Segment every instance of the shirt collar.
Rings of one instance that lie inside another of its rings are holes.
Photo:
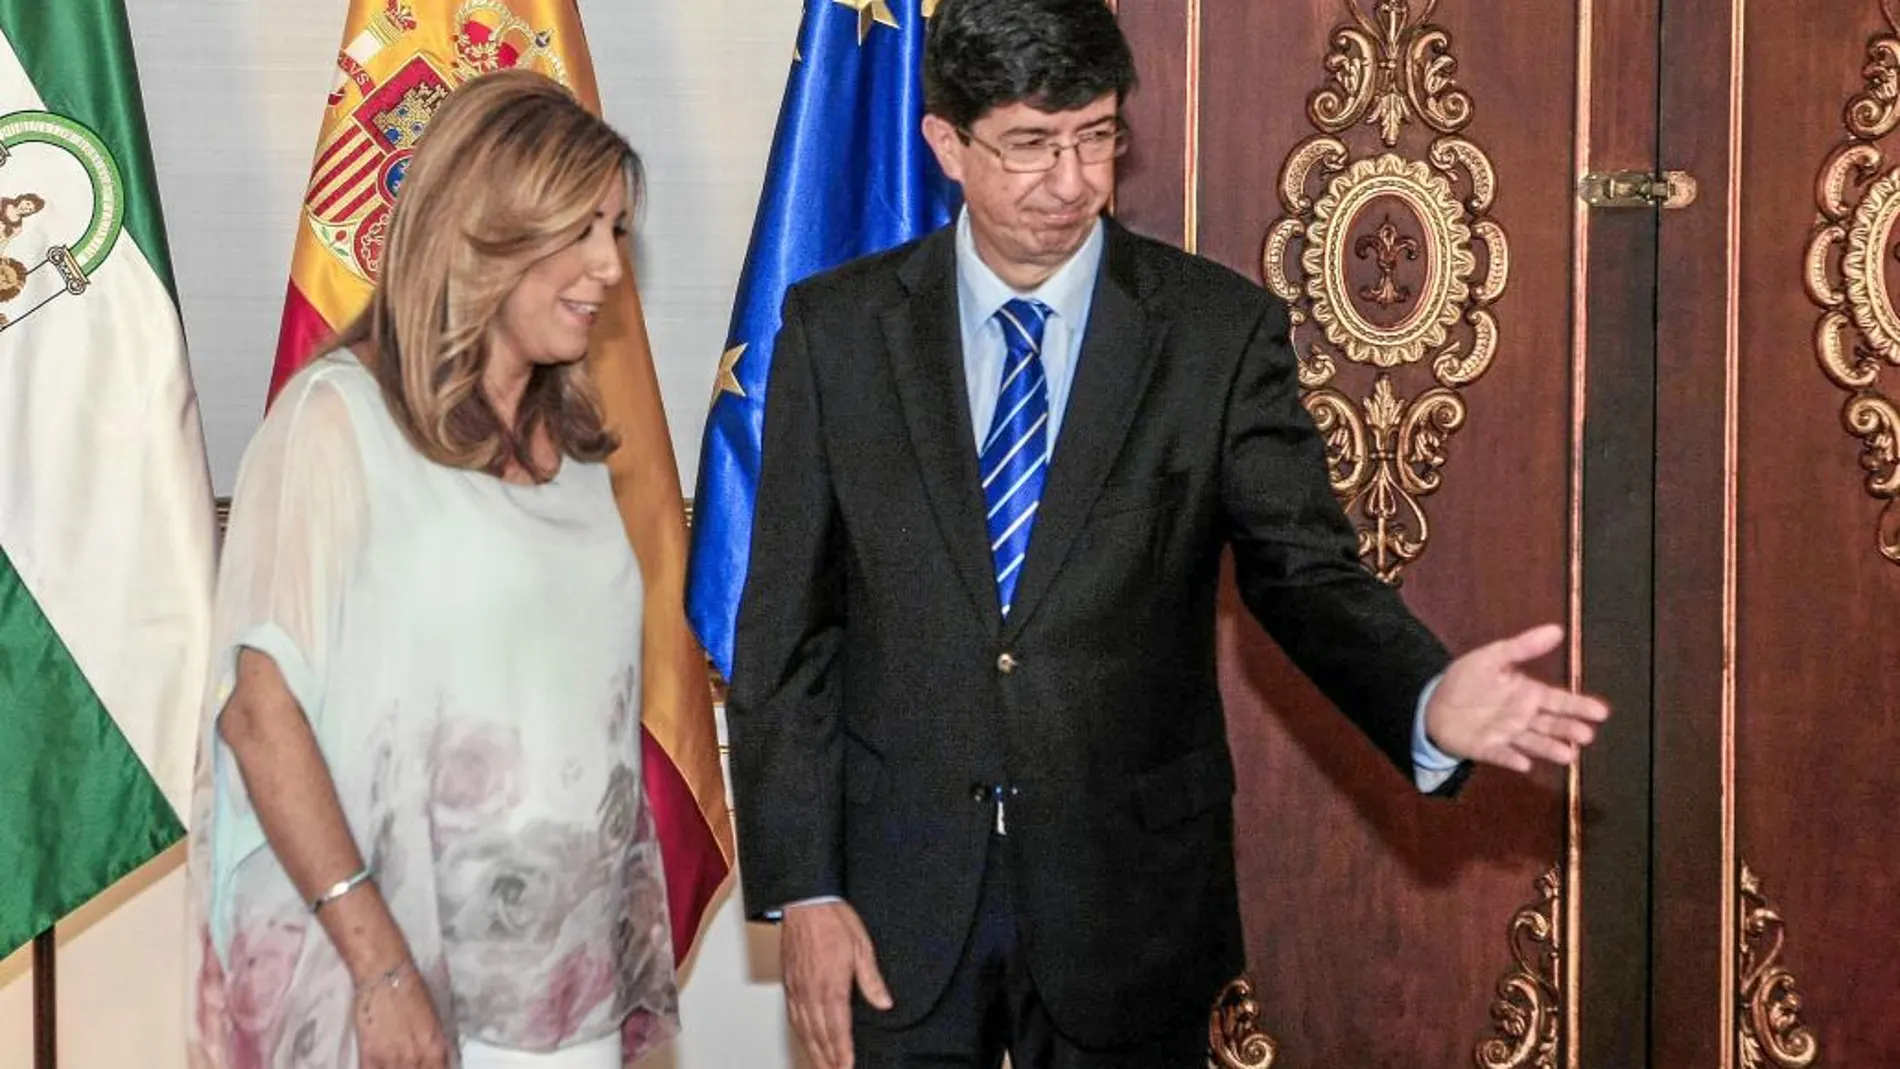
[[[1010,287],[982,259],[976,248],[967,206],[960,212],[955,235],[955,249],[960,295],[959,305],[965,337],[974,337],[1005,303],[1016,297],[1031,297],[1044,303],[1073,330],[1081,329],[1102,260],[1105,225],[1098,218],[1083,245],[1051,276],[1034,290],[1022,294]]]

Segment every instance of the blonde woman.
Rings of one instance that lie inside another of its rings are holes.
[[[624,241],[640,168],[628,144],[545,78],[503,72],[455,90],[432,121],[393,210],[381,281],[366,312],[280,395],[244,458],[222,559],[216,618],[214,683],[201,759],[190,865],[200,930],[193,988],[193,1060],[212,1067],[620,1069],[672,1036],[677,1027],[675,982],[659,853],[642,792],[638,719],[641,581],[601,462],[614,447],[581,364],[595,319],[623,272]]]

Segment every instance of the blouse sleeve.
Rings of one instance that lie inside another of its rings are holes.
[[[234,759],[217,732],[217,721],[233,690],[239,650],[249,648],[271,657],[318,739],[323,738],[327,669],[336,641],[347,589],[367,525],[366,472],[345,397],[319,370],[300,376],[276,401],[247,450],[240,469],[220,564],[213,623],[206,747],[213,756],[214,817],[212,830],[209,917],[214,945],[223,957],[232,928],[232,883],[240,864],[267,844]]]

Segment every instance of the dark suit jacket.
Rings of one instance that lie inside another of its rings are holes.
[[[1234,779],[1215,670],[1216,593],[1223,549],[1231,546],[1244,602],[1300,668],[1408,775],[1414,706],[1423,686],[1449,662],[1443,647],[1357,560],[1355,538],[1329,487],[1320,438],[1300,402],[1285,306],[1238,274],[1110,224],[1092,311],[1011,617],[1000,619],[961,356],[953,234],[949,229],[805,282],[788,293],[770,379],[749,575],[740,610],[728,710],[744,896],[752,916],[805,897],[842,894],[862,915],[897,1003],[886,1022],[911,1023],[930,1009],[947,983],[971,926],[994,810],[977,787],[1009,784],[1007,853],[1021,946],[1058,1027],[1081,1043],[1132,1042],[1207,1013],[1218,990],[1244,967],[1232,848]]]

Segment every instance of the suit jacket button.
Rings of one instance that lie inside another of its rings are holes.
[[[981,783],[972,783],[969,789],[969,794],[972,801],[979,802],[989,801],[992,791]]]
[[[1018,665],[1018,661],[1011,653],[1006,651],[1000,654],[996,661],[996,667],[999,673],[1006,675],[1011,674]]]

